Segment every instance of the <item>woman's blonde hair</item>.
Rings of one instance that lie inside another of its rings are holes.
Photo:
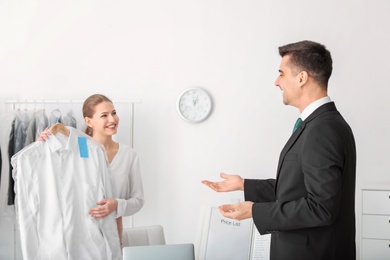
[[[112,101],[107,97],[101,94],[95,94],[90,96],[84,101],[82,109],[84,119],[86,117],[92,118],[94,113],[95,113],[95,107],[99,104],[103,102],[108,102],[112,103]],[[92,136],[93,132],[93,129],[87,125],[85,130],[84,131],[87,135]]]

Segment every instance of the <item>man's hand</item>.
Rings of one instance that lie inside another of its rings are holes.
[[[202,180],[201,182],[215,191],[220,192],[224,192],[240,190],[244,190],[244,179],[243,179],[238,175],[233,175],[222,173],[221,172],[220,177],[226,180],[219,182],[213,182],[206,180]]]
[[[254,203],[250,201],[244,201],[246,202],[242,202],[235,204],[228,204],[219,206],[219,210],[223,216],[233,219],[237,220],[241,220],[245,219],[252,218],[252,207]]]

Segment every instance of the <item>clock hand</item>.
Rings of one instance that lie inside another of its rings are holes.
[[[199,101],[198,99],[198,95],[194,100],[193,98],[193,105],[196,106]]]

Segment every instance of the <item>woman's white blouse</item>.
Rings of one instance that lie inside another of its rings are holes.
[[[137,154],[129,145],[119,144],[119,149],[109,166],[109,170],[111,177],[111,181],[113,193],[118,202],[117,213],[117,217],[128,216],[132,215],[139,211],[144,204],[144,197],[142,181],[140,173],[139,159]]]

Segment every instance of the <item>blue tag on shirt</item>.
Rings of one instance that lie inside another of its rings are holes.
[[[80,155],[81,158],[88,158],[88,149],[86,139],[86,137],[78,137],[78,143]]]

